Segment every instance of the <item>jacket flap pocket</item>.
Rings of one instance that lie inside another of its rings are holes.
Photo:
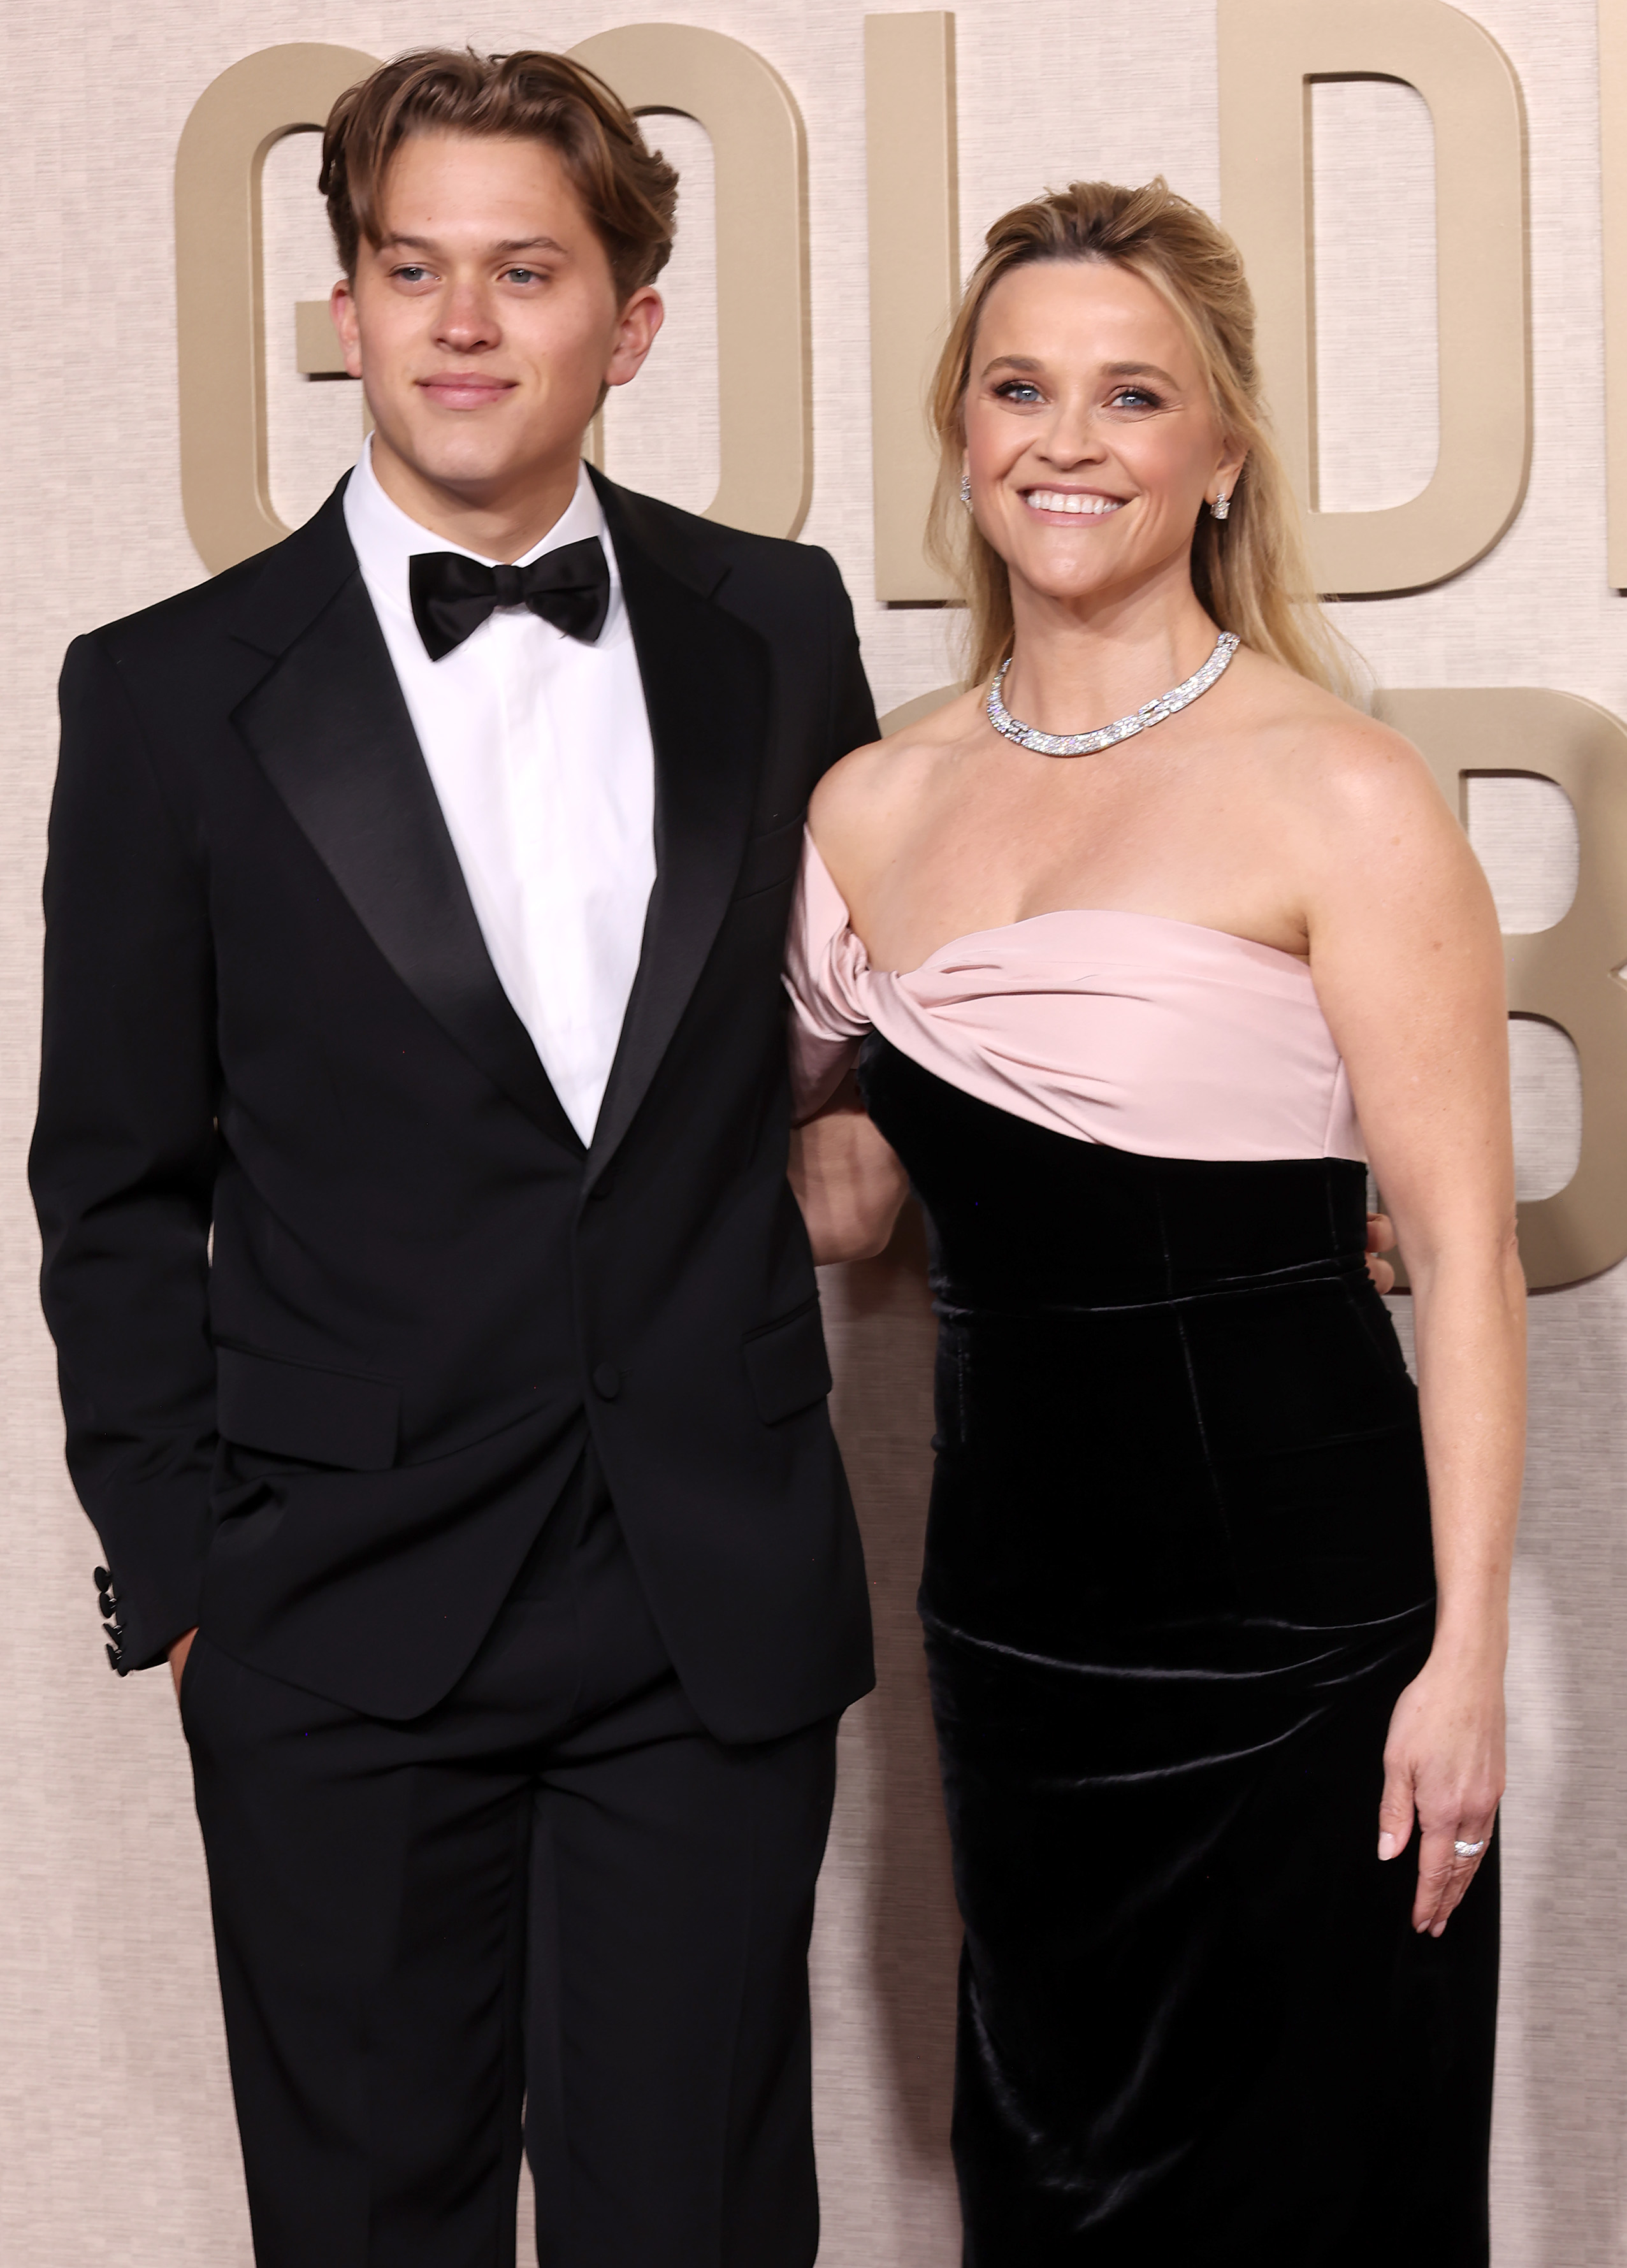
[[[399,1428],[400,1391],[388,1382],[317,1368],[223,1345],[217,1348],[217,1421],[220,1435],[235,1444],[303,1461],[361,1471],[384,1470],[394,1464]]]
[[[764,1423],[773,1425],[822,1400],[831,1390],[832,1380],[822,1329],[818,1298],[793,1314],[752,1335],[744,1344],[745,1362],[758,1412]]]
[[[796,820],[751,840],[746,846],[733,895],[737,900],[792,880],[799,865],[805,822],[800,815]]]

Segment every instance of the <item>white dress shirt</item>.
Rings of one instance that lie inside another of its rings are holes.
[[[422,527],[388,498],[372,469],[370,439],[344,492],[344,516],[494,967],[509,999],[528,1030],[563,1107],[585,1145],[592,1139],[633,983],[655,872],[653,755],[645,703],[614,549],[585,466],[567,512],[519,564],[592,535],[602,541],[612,582],[607,617],[597,643],[583,644],[522,608],[499,609],[439,662],[430,660],[410,610],[408,562],[416,552],[469,552]]]

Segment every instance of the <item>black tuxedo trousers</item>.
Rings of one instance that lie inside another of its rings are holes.
[[[527,1569],[453,1693],[410,1725],[369,1718],[265,1676],[199,1638],[188,1658],[180,1696],[210,1876],[224,2006],[259,2268],[492,2268],[512,2257],[522,2108],[541,2268],[811,2268],[819,2239],[811,2117],[806,1949],[834,1784],[835,1719],[769,1742],[725,1746],[707,1734],[674,1674],[590,1458],[556,1508]]]
[[[797,1978],[828,1803],[830,1725],[872,1678],[863,1557],[825,1406],[829,1383],[807,1238],[785,1180],[789,1104],[780,962],[809,791],[827,765],[875,731],[846,595],[825,554],[721,530],[599,481],[643,678],[656,762],[656,874],[638,971],[593,1144],[579,1142],[494,970],[346,532],[340,497],[276,549],[70,650],[50,843],[40,1110],[31,1161],[73,1476],[113,1574],[114,1667],[145,1668],[199,1624],[184,1697],[214,1893],[235,2079],[266,2261],[483,2262],[453,2201],[486,2194],[448,2103],[512,2165],[516,2088],[576,2106],[546,2130],[586,2184],[629,2185],[590,2129],[651,2135],[659,2098],[729,2205],[707,2237],[675,2191],[649,2214],[682,2236],[663,2253],[586,2217],[548,2225],[557,2262],[806,2258],[806,2007]],[[773,2239],[731,2235],[755,2227],[749,2164],[772,2169],[789,2215]],[[332,2201],[330,2250],[278,2220],[302,2196]]]

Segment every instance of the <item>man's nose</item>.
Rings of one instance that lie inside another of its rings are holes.
[[[438,335],[445,343],[460,352],[476,351],[495,344],[501,332],[488,295],[472,284],[453,284],[444,297],[439,311]]]

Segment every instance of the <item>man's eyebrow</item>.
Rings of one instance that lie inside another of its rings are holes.
[[[497,256],[507,257],[524,252],[548,251],[565,254],[566,247],[544,233],[527,238],[501,240],[488,248]],[[438,248],[433,239],[405,232],[392,232],[380,239],[380,250],[401,249],[431,253]]]

